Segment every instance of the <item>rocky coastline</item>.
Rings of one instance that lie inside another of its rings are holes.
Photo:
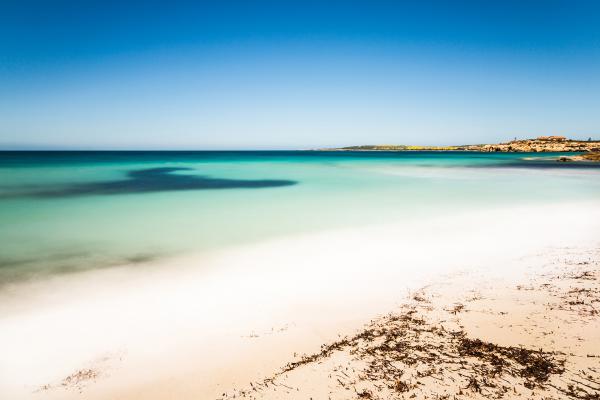
[[[514,140],[506,143],[466,146],[466,150],[482,151],[487,152],[600,152],[600,141],[589,141],[571,140],[561,136],[542,136],[534,139]]]
[[[562,136],[541,136],[533,139],[512,140],[512,141],[495,144],[483,144],[448,146],[420,146],[398,145],[370,145],[352,146],[339,148],[321,149],[332,151],[467,151],[490,152],[558,152],[571,153],[575,152],[588,153],[578,158],[572,157],[568,160],[577,161],[600,161],[600,141],[590,140],[585,141],[568,139]]]

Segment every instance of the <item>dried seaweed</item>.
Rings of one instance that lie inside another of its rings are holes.
[[[449,399],[488,398],[497,399],[510,397],[556,399],[561,398],[600,400],[600,367],[589,367],[585,370],[569,370],[569,355],[542,348],[533,349],[521,346],[505,346],[471,336],[460,324],[461,314],[465,309],[463,303],[449,301],[436,309],[425,292],[421,290],[411,296],[412,303],[405,305],[399,312],[391,313],[373,321],[356,334],[322,346],[319,352],[302,356],[263,381],[251,384],[251,388],[223,394],[223,398],[264,398],[274,394],[273,390],[282,389],[287,395],[301,390],[283,384],[290,373],[305,368],[321,371],[330,371],[327,385],[342,388],[340,392],[330,392],[330,398],[389,399]],[[591,269],[596,263],[569,263],[565,261],[559,265],[570,267],[564,273],[547,278],[545,282],[517,286],[518,291],[534,291],[548,293],[556,302],[547,306],[564,313],[577,312],[580,324],[591,318],[597,318],[595,303],[600,301],[600,290],[597,271]],[[346,366],[331,365],[333,359],[346,361]],[[446,317],[430,317],[444,310]],[[472,301],[481,300],[482,296],[477,292]],[[600,355],[588,354],[586,358],[596,358]],[[281,398],[281,392],[277,392],[276,398]]]

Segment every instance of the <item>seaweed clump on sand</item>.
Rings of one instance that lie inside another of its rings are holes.
[[[238,398],[259,399],[390,399],[498,399],[503,398],[600,400],[600,354],[574,346],[572,340],[563,341],[563,345],[555,345],[554,341],[540,340],[542,348],[529,348],[522,346],[506,346],[479,338],[462,325],[467,315],[490,312],[495,302],[505,309],[507,299],[516,309],[526,303],[530,308],[526,313],[527,326],[520,325],[517,318],[514,327],[524,328],[524,337],[537,340],[551,333],[558,339],[577,331],[578,326],[589,335],[598,322],[600,298],[600,263],[594,261],[599,253],[575,253],[574,257],[545,265],[546,272],[527,285],[517,285],[517,290],[506,292],[505,296],[476,308],[472,302],[485,298],[478,292],[466,299],[419,291],[411,297],[412,303],[406,304],[397,311],[372,321],[356,334],[322,346],[319,352],[302,356],[262,381],[252,383],[245,389],[223,394],[222,399]],[[506,329],[507,334],[514,333],[512,320],[504,320],[511,321],[510,326],[499,320],[496,329]],[[548,333],[548,325],[565,328]],[[504,310],[496,315],[508,314]]]
[[[370,399],[433,398],[472,398],[474,394],[486,398],[502,398],[508,393],[530,393],[534,389],[547,390],[550,377],[564,373],[564,360],[554,353],[517,347],[507,347],[467,337],[465,332],[447,330],[442,325],[429,323],[414,308],[405,312],[390,314],[370,324],[357,334],[323,346],[318,353],[302,356],[299,360],[287,364],[278,372],[260,382],[252,383],[249,389],[235,391],[231,394],[223,394],[223,398],[269,398],[269,391],[277,389],[295,393],[301,389],[291,386],[285,379],[291,373],[309,365],[313,368],[327,368],[333,384],[341,389],[344,394],[353,393],[353,398]],[[345,364],[327,364],[337,353],[345,357]]]
[[[541,350],[532,350],[514,346],[506,347],[483,341],[479,339],[470,339],[463,336],[460,340],[457,348],[460,355],[478,358],[495,367],[493,371],[498,374],[504,372],[504,368],[510,368],[509,373],[513,376],[519,376],[527,380],[524,384],[525,387],[533,389],[537,383],[542,384],[547,381],[552,374],[561,374],[565,371],[564,366],[564,360],[558,360],[553,357],[552,353],[548,353]]]

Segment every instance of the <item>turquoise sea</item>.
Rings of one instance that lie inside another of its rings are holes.
[[[341,152],[285,151],[141,152],[0,152],[0,287],[29,279],[41,279],[53,275],[126,264],[140,264],[187,253],[202,252],[283,236],[330,229],[406,221],[478,209],[518,205],[584,201],[600,197],[600,165],[591,163],[559,163],[553,160],[558,154],[442,152]]]

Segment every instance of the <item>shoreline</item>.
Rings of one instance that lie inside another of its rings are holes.
[[[498,269],[506,278],[521,272],[507,267],[513,258],[553,246],[582,244],[600,230],[600,210],[596,201],[583,203],[498,209],[451,216],[405,225],[359,228],[274,240],[200,258],[186,258],[140,272],[140,266],[84,274],[53,286],[50,298],[41,297],[24,312],[17,314],[4,313],[0,323],[0,340],[17,344],[8,351],[5,358],[11,365],[0,365],[0,386],[15,399],[76,398],[81,391],[88,399],[119,398],[160,399],[197,396],[211,398],[265,377],[287,363],[294,352],[310,354],[321,345],[336,340],[338,334],[354,332],[375,316],[384,315],[407,300],[414,291],[448,274],[478,269],[483,275]],[[31,288],[25,286],[13,294],[23,303]],[[61,385],[70,376],[71,388]]]

